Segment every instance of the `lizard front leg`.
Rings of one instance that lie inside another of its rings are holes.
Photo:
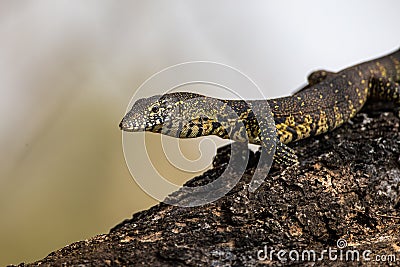
[[[281,165],[286,166],[291,166],[299,163],[298,158],[294,150],[288,146],[284,144],[278,140],[276,144],[276,149],[274,157],[275,162]]]

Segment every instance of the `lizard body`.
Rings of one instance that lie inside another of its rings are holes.
[[[121,121],[120,128],[125,131],[146,131],[164,134],[180,138],[192,138],[210,135],[215,135],[236,141],[243,142],[247,141],[265,147],[270,152],[274,151],[265,140],[277,136],[276,151],[276,161],[290,165],[297,162],[297,158],[293,150],[285,145],[292,142],[331,131],[351,119],[361,109],[368,99],[376,99],[392,101],[400,105],[400,49],[391,54],[347,68],[336,73],[321,70],[314,72],[308,77],[309,83],[301,90],[290,96],[266,100],[230,100],[218,99],[188,92],[172,93],[138,100]],[[261,119],[254,113],[266,115],[270,111],[276,127],[261,127]]]

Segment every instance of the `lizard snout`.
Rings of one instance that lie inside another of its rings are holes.
[[[122,119],[122,120],[119,125],[119,127],[121,130],[128,131],[132,131],[134,128],[132,124],[132,122],[131,124],[128,120]]]

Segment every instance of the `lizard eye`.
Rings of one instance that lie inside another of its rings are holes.
[[[153,113],[157,113],[159,111],[159,107],[157,106],[153,106],[152,109],[151,109]]]
[[[209,118],[208,117],[204,115],[200,115],[200,118],[198,118],[202,121],[206,121],[205,122],[209,120]]]

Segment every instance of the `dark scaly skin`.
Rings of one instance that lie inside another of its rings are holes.
[[[147,131],[160,133],[180,138],[192,138],[210,135],[215,135],[241,142],[248,142],[263,146],[269,153],[273,153],[274,149],[268,141],[277,135],[276,151],[275,158],[278,162],[290,165],[297,162],[297,158],[293,151],[285,144],[331,131],[351,119],[363,106],[369,98],[390,101],[400,105],[400,49],[392,54],[353,66],[336,73],[321,70],[314,72],[308,77],[310,83],[292,96],[267,100],[225,100],[207,97],[191,93],[172,93],[138,100],[120,123],[120,129],[127,131]],[[254,110],[257,115],[272,112],[275,127],[262,127],[270,123],[255,119]],[[229,112],[235,116],[227,116]]]
[[[399,90],[400,74],[400,49],[392,54],[347,68],[337,73],[327,72],[323,73],[317,72],[317,77],[320,81],[310,81],[311,84],[316,83],[306,88],[301,90],[292,96],[278,99],[269,100],[271,110],[274,114],[278,134],[280,141],[286,144],[290,142],[325,133],[338,127],[353,117],[363,106],[369,98],[379,99],[393,102],[400,104]],[[313,78],[314,73],[309,76]]]

